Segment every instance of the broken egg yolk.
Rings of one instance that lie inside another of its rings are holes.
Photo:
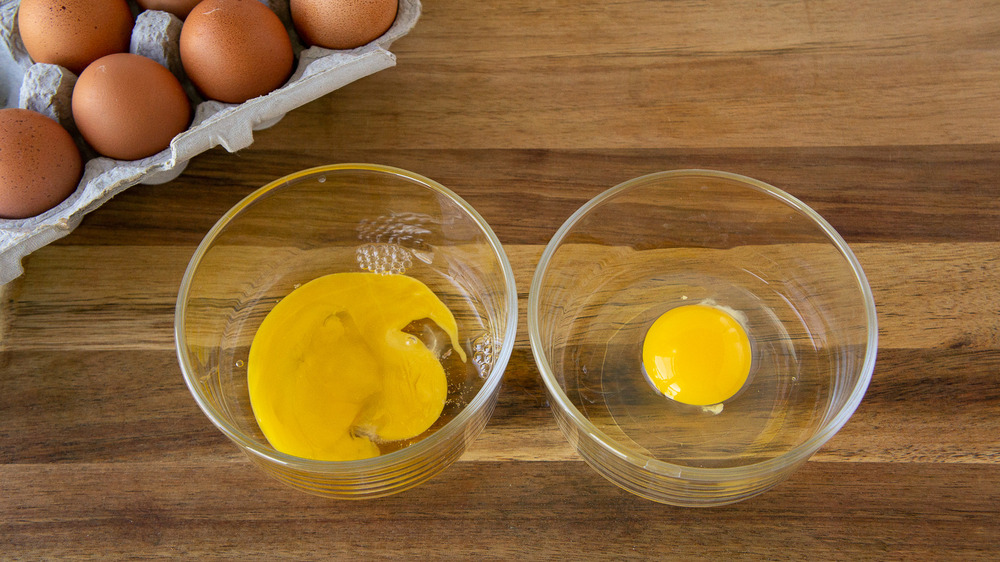
[[[403,330],[414,321],[429,320],[445,332],[464,362],[466,357],[458,342],[457,323],[451,312],[425,284],[409,276],[366,273],[335,273],[312,280],[293,290],[269,312],[253,338],[247,364],[250,402],[259,427],[272,446],[283,453],[310,459],[339,461],[369,458],[380,454],[378,443],[412,439],[427,430],[440,417],[447,395],[447,377],[439,358],[419,338]]]
[[[677,307],[666,312],[651,325],[644,340],[642,354],[643,369],[650,383],[664,396],[685,404],[703,406],[719,404],[735,395],[746,383],[750,370],[752,353],[749,339],[742,325],[725,311],[712,306],[698,304]]]

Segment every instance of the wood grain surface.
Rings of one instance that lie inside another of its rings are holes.
[[[399,64],[295,110],[236,155],[216,148],[194,159],[183,175],[164,186],[135,186],[87,216],[75,232],[26,258],[24,276],[0,288],[0,559],[74,558],[429,559],[805,558],[814,559],[998,559],[1000,549],[1000,3],[989,1],[625,1],[429,0],[415,29],[393,46]],[[528,284],[545,243],[575,208],[616,183],[652,171],[691,167],[736,171],[783,188],[821,213],[853,247],[872,284],[880,325],[878,361],[869,391],[851,421],[790,479],[763,495],[728,507],[689,510],[652,503],[615,488],[581,461],[556,427],[529,348],[525,320]],[[358,502],[326,500],[284,488],[255,468],[199,411],[182,380],[173,346],[173,311],[180,279],[195,247],[222,212],[265,182],[306,167],[352,160],[388,164],[426,175],[457,191],[491,223],[514,264],[521,315],[518,337],[491,424],[458,463],[422,486],[388,498]]]

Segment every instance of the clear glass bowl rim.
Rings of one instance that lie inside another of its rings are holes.
[[[445,446],[459,433],[464,432],[467,421],[485,407],[500,384],[513,349],[517,325],[517,295],[513,270],[500,242],[490,226],[477,211],[456,193],[435,181],[413,172],[390,166],[366,163],[341,163],[304,169],[271,181],[248,195],[224,214],[203,238],[189,262],[180,284],[175,311],[174,331],[176,352],[186,384],[201,409],[215,426],[247,452],[294,470],[332,475],[348,476],[411,464],[431,455],[437,447]],[[453,419],[429,436],[407,447],[369,459],[349,461],[321,461],[288,455],[264,446],[258,441],[227,421],[207,400],[198,388],[192,364],[186,353],[185,320],[186,302],[194,275],[209,247],[224,229],[247,208],[262,197],[306,177],[345,172],[371,172],[396,176],[421,185],[444,196],[462,208],[478,225],[488,241],[504,275],[505,296],[509,304],[501,348],[492,368],[473,400]]]
[[[589,438],[598,443],[602,449],[637,468],[666,478],[713,483],[723,483],[743,479],[763,479],[805,460],[836,434],[849,419],[860,403],[870,383],[876,359],[878,331],[875,305],[870,286],[859,262],[843,238],[822,216],[798,199],[784,191],[759,180],[733,173],[706,169],[678,169],[647,174],[627,180],[601,193],[583,205],[564,222],[546,246],[536,268],[529,291],[527,324],[531,349],[541,376],[555,407],[571,419],[574,425],[585,434],[581,439]],[[779,456],[757,463],[737,467],[707,468],[678,465],[643,455],[633,449],[620,445],[593,424],[572,403],[562,389],[550,368],[540,341],[538,310],[538,297],[543,277],[556,250],[574,226],[593,209],[620,193],[650,181],[674,179],[688,176],[696,176],[733,181],[780,201],[807,218],[822,231],[849,263],[864,301],[867,330],[867,344],[859,378],[842,409],[808,440]]]

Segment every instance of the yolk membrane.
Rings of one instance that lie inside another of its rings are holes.
[[[719,404],[735,395],[746,383],[751,367],[751,349],[749,339],[742,325],[726,312],[718,308],[703,304],[679,306],[666,312],[655,321],[647,332],[643,345],[642,362],[645,374],[656,389],[665,396],[685,404],[703,406]]]
[[[278,303],[265,318],[252,341],[247,365],[250,402],[258,425],[272,446],[283,453],[318,460],[356,460],[380,455],[378,443],[410,439],[426,431],[441,415],[447,395],[447,377],[437,356],[419,339],[403,330],[412,322],[425,319],[432,321],[445,332],[463,361],[467,359],[457,340],[457,324],[451,312],[427,286],[410,276],[353,272],[326,275],[299,286]]]

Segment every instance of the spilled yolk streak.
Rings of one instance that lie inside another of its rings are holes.
[[[426,285],[409,276],[366,273],[338,273],[320,277],[295,289],[272,309],[259,328],[251,345],[248,362],[248,382],[251,405],[260,429],[274,448],[288,454],[318,460],[356,460],[380,455],[377,443],[414,438],[428,429],[440,416],[447,396],[447,377],[436,355],[418,338],[402,330],[414,320],[430,319],[449,335],[453,347],[465,362],[466,357],[458,342],[457,325],[451,312]]]
[[[661,394],[681,403],[703,406],[719,404],[735,395],[746,383],[751,367],[751,349],[749,339],[742,325],[723,310],[712,306],[699,304],[682,306],[667,311],[652,324],[644,340],[642,355],[643,370],[650,381]]]

